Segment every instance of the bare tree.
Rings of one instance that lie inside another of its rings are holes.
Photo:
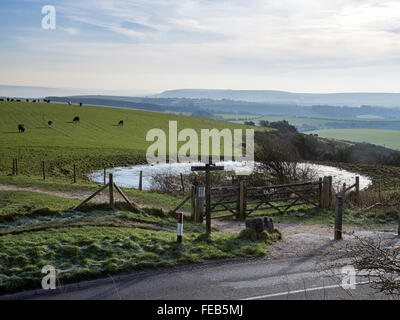
[[[359,274],[366,278],[370,285],[379,292],[396,299],[400,299],[400,246],[393,245],[389,240],[383,241],[379,239],[355,237],[355,240],[348,243],[345,247],[330,253],[328,260],[333,261],[336,268],[346,265],[351,265],[357,270]]]

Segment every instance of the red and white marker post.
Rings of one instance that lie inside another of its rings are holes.
[[[181,243],[182,242],[183,228],[183,212],[179,213],[178,212],[178,216],[177,233],[177,243]]]

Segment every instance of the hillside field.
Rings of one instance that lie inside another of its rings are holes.
[[[394,130],[381,130],[359,129],[334,129],[330,130],[316,130],[309,133],[317,134],[321,137],[332,139],[336,139],[352,141],[357,142],[365,142],[383,146],[397,150],[400,150],[400,131]]]
[[[348,129],[373,130],[400,130],[400,119],[387,119],[372,117],[343,118],[325,117],[308,117],[286,116],[264,116],[233,114],[224,114],[222,115],[217,115],[228,121],[235,123],[244,123],[244,121],[253,121],[257,126],[262,119],[271,122],[273,122],[285,120],[297,128],[299,132],[309,133],[316,130]]]
[[[245,126],[226,122],[171,114],[116,108],[86,106],[80,107],[75,105],[22,102],[0,102],[0,172],[10,174],[13,158],[18,158],[19,164],[19,172],[32,175],[40,175],[42,161],[46,161],[46,170],[55,176],[64,176],[71,173],[72,165],[77,164],[79,171],[86,172],[98,168],[139,163],[145,161],[146,150],[153,142],[146,142],[146,133],[153,128],[162,129],[168,135],[168,122],[175,119],[178,123],[178,131],[185,128],[195,129],[199,134],[201,129],[246,128]],[[18,124],[24,124],[26,131],[22,133],[18,133]],[[80,116],[80,123],[71,122],[75,116]],[[47,124],[50,119],[54,124],[51,129]],[[124,127],[117,125],[120,120],[124,120]]]

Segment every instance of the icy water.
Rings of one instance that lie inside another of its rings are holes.
[[[203,165],[200,163],[175,163],[173,164],[164,164],[142,165],[127,167],[117,167],[107,170],[107,181],[108,179],[108,173],[113,173],[114,177],[114,181],[117,185],[128,188],[138,188],[140,171],[143,171],[143,189],[148,190],[151,188],[152,176],[156,174],[168,174],[179,175],[180,173],[187,174],[191,172],[191,166],[196,165]],[[306,166],[311,168],[315,171],[317,176],[321,177],[326,176],[333,176],[333,183],[335,187],[341,185],[345,182],[347,186],[354,184],[356,175],[360,177],[360,189],[365,189],[371,182],[370,178],[368,177],[334,167],[315,164],[308,164],[302,163],[301,166]],[[225,166],[225,171],[247,172],[251,167],[248,163],[242,162],[227,161],[218,163],[216,164]],[[103,170],[92,173],[89,177],[92,180],[101,183],[104,181]]]

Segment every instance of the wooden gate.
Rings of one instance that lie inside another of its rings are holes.
[[[245,194],[246,203],[245,204],[245,212],[246,216],[258,210],[274,209],[277,213],[284,213],[294,206],[303,205],[305,204],[315,206],[321,206],[322,185],[322,181],[316,181],[314,182],[310,182],[294,184],[277,185],[258,187],[250,187],[246,189]]]
[[[324,179],[327,180],[326,189],[322,179],[318,181],[294,184],[276,185],[257,187],[246,187],[246,181],[240,181],[239,185],[223,187],[215,187],[211,188],[211,213],[213,219],[234,216],[239,219],[243,219],[254,212],[260,210],[273,209],[275,213],[285,213],[292,207],[306,204],[313,206],[322,206],[330,201],[325,201],[323,189],[330,190],[329,179]],[[198,186],[193,189],[192,194],[192,214],[196,221],[202,221],[205,212],[204,208],[205,204],[204,197],[204,187]]]
[[[211,188],[211,213],[216,213],[227,212],[227,215],[222,215],[214,216],[220,218],[230,216],[238,216],[239,212],[239,208],[238,204],[240,195],[239,192],[239,186],[232,186],[228,187],[219,187]]]

